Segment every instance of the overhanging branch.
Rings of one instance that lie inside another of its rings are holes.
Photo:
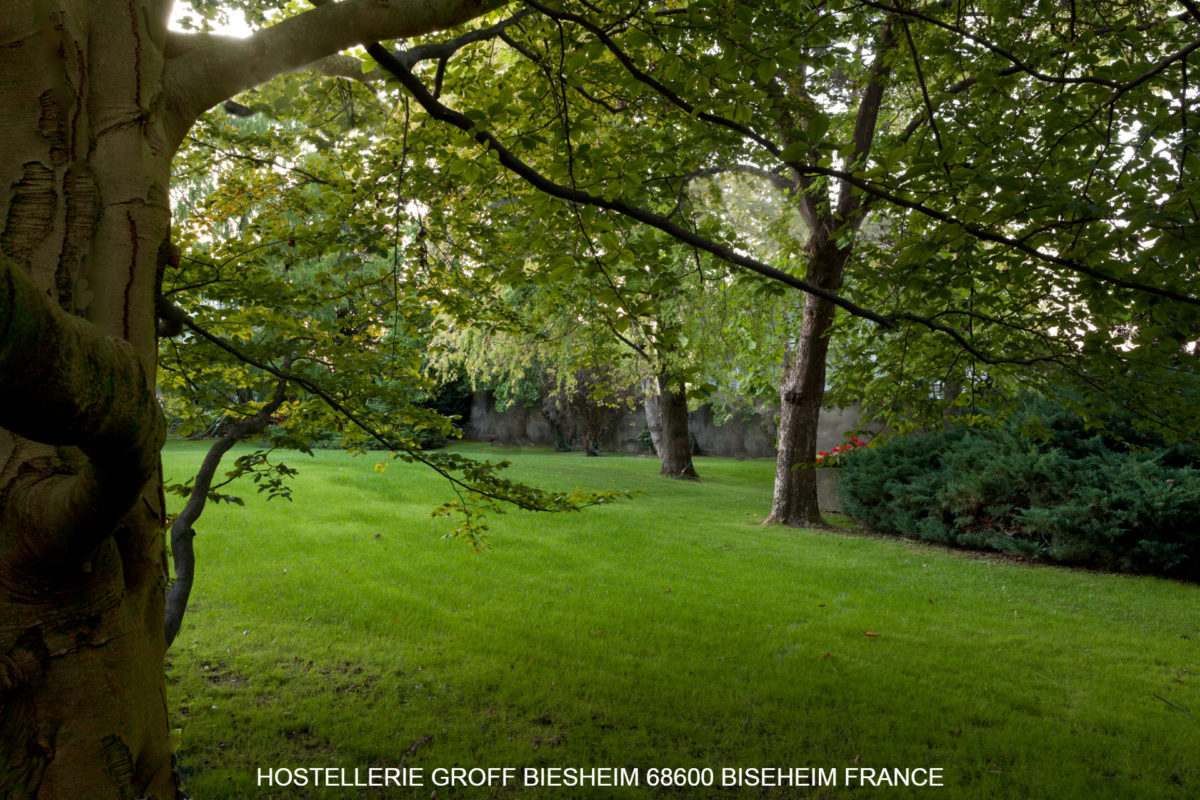
[[[421,61],[433,59],[444,61],[468,45],[500,37],[511,26],[533,13],[533,9],[526,8],[491,26],[470,31],[450,40],[419,45],[400,52],[397,56],[410,68]]]
[[[712,241],[675,223],[663,216],[618,199],[609,199],[551,181],[520,159],[491,133],[479,127],[467,116],[441,103],[405,65],[380,44],[367,45],[368,54],[397,78],[431,116],[473,136],[476,141],[497,153],[500,163],[540,191],[563,200],[610,210],[655,228],[680,241],[711,253],[726,262],[738,265],[776,281],[819,296],[857,316],[863,317],[888,328],[892,323],[888,317],[859,306],[835,293],[739,253],[727,246]]]
[[[279,74],[303,67],[366,41],[405,38],[454,27],[504,5],[493,0],[345,0],[335,3],[325,3],[241,39],[211,38],[206,46],[187,46],[176,36],[167,65],[168,102],[176,118],[176,136],[180,138],[198,115],[220,102]]]
[[[572,511],[607,500],[609,495],[586,493],[572,497],[529,488],[496,478],[491,479],[486,485],[480,481],[463,479],[453,474],[448,467],[438,461],[389,438],[367,420],[319,385],[308,379],[251,356],[197,324],[177,306],[160,297],[158,303],[159,317],[185,328],[242,362],[312,394],[386,450],[401,454],[402,458],[426,466],[439,474],[449,482],[456,492],[466,492],[493,501],[510,504],[529,511]],[[473,466],[479,466],[479,462],[472,462]],[[512,487],[513,492],[505,492]]]
[[[500,163],[540,191],[566,201],[606,209],[655,228],[679,241],[705,251],[728,263],[739,266],[773,280],[820,297],[853,315],[890,329],[900,320],[908,321],[949,336],[961,347],[983,363],[1027,365],[1058,360],[1058,357],[1015,358],[989,354],[978,349],[961,332],[928,317],[910,313],[885,315],[863,307],[836,293],[765,264],[681,226],[658,214],[618,199],[608,199],[551,181],[517,157],[490,132],[480,128],[467,116],[446,106],[434,97],[419,79],[381,45],[371,44],[366,47],[374,59],[397,78],[430,115],[471,135],[477,142],[496,152]],[[823,170],[858,187],[874,188],[852,175],[843,171]]]
[[[721,116],[699,110],[696,106],[639,68],[611,37],[589,20],[578,15],[549,8],[537,0],[526,0],[527,4],[556,20],[576,23],[597,37],[631,75],[689,116],[738,134],[758,145],[802,176],[823,176],[839,180],[874,198],[953,226],[980,240],[1004,245],[1039,260],[1123,289],[1140,292],[1200,307],[1200,298],[1161,287],[1114,276],[1071,259],[1042,251],[1016,238],[993,232],[911,199],[901,197],[866,180],[858,173],[783,159],[783,148],[769,138],[745,125]],[[1124,84],[1114,84],[1116,90],[1109,102],[1113,102],[1119,94],[1147,80],[1170,64],[1200,48],[1199,40],[1164,59],[1142,75]],[[861,0],[864,4],[897,13],[901,11],[887,5]],[[485,132],[472,134],[482,143],[495,138]],[[447,117],[433,114],[465,131],[470,131]],[[411,83],[389,68],[412,91]],[[733,261],[755,271],[761,271],[751,265]],[[836,304],[852,313],[857,312],[831,299]],[[470,123],[470,119],[456,112],[448,112],[454,114]],[[381,45],[370,45],[375,48],[387,52]],[[806,287],[781,281],[808,291]],[[869,316],[865,316],[873,321],[887,324]],[[399,63],[392,57],[392,65]],[[411,79],[423,89],[419,81]]]

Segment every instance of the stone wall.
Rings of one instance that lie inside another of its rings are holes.
[[[723,424],[716,424],[711,407],[706,405],[690,413],[690,427],[699,454],[736,458],[775,458],[775,418],[760,414],[740,415]],[[525,446],[555,446],[555,435],[552,426],[540,410],[520,407],[498,412],[491,392],[477,392],[473,398],[470,413],[466,421],[464,438]],[[647,426],[643,409],[639,405],[635,410],[621,414],[610,426],[601,443],[603,451],[635,453],[647,452],[638,437]],[[818,431],[818,449],[827,450],[843,442],[846,434],[857,425],[857,412],[852,409],[826,409],[822,413]]]

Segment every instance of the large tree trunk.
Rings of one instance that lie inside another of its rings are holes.
[[[174,798],[164,678],[165,517],[158,458],[164,431],[154,394],[156,350],[154,308],[158,254],[169,230],[168,185],[170,151],[156,107],[163,95],[163,3],[130,2],[117,9],[93,2],[6,2],[0,28],[0,187],[0,442],[0,798]]]
[[[668,376],[660,375],[658,379],[661,415],[662,442],[660,454],[662,462],[660,473],[670,477],[694,479],[698,477],[692,461],[692,457],[686,391],[682,382],[672,382]]]

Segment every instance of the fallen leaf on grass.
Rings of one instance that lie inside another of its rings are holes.
[[[881,634],[869,631],[863,631],[863,635],[867,637],[880,637]]]

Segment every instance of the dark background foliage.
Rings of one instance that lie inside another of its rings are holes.
[[[1087,426],[1078,416],[1047,400],[1026,398],[1015,413],[992,429],[978,429],[956,426],[937,432],[900,438],[852,454],[847,460],[840,488],[845,512],[878,532],[977,549],[988,549],[1053,562],[1198,580],[1200,574],[1200,454],[1193,445],[1172,443],[1136,431],[1127,420],[1112,416],[1101,429]]]

